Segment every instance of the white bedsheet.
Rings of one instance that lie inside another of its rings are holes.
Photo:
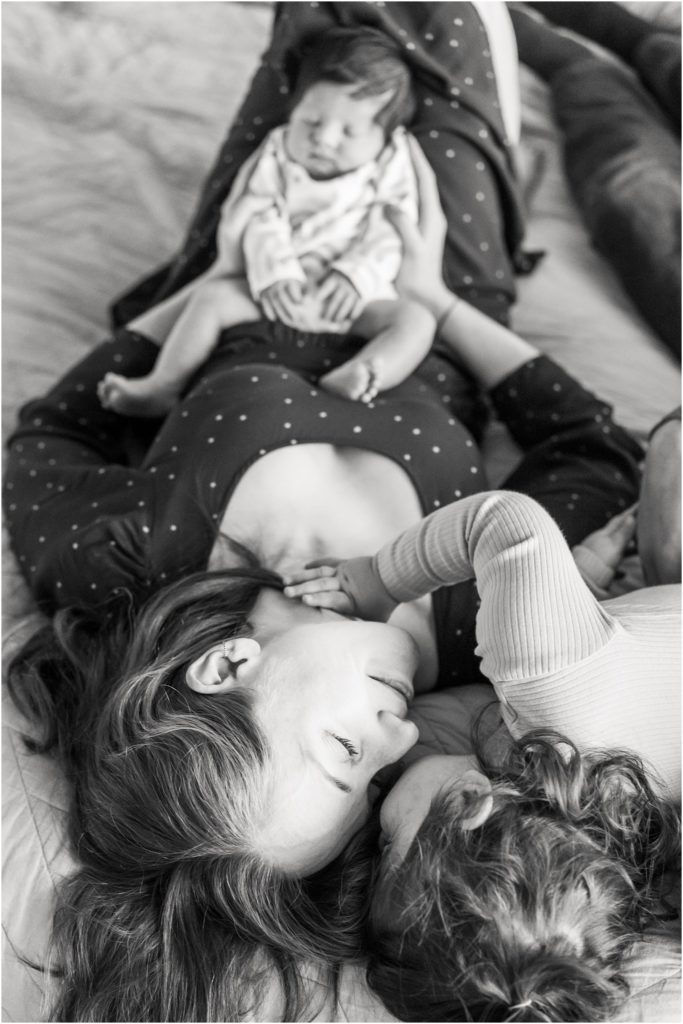
[[[267,38],[271,7],[260,3],[66,3],[16,2],[3,4],[3,437],[11,427],[19,404],[41,391],[106,333],[109,300],[177,249],[201,184]],[[606,264],[591,250],[562,177],[557,134],[550,119],[545,88],[526,71],[522,77],[523,143],[531,188],[529,246],[545,248],[549,255],[533,275],[522,280],[515,320],[519,331],[615,404],[621,421],[641,434],[681,399],[678,367],[641,321]],[[15,950],[40,959],[47,936],[53,885],[72,862],[61,841],[60,824],[67,798],[66,787],[52,759],[27,756],[18,738],[24,723],[3,696],[3,917],[6,939],[3,957],[3,1020],[41,1020],[42,978],[19,963]],[[620,1020],[677,1020],[678,985],[665,979],[680,976],[680,946],[668,931],[650,939],[633,975],[634,995]],[[3,537],[3,620],[7,634],[32,607],[27,589]],[[391,1020],[365,991],[360,972],[349,972],[340,1018],[354,1020]],[[496,430],[488,447],[493,466],[508,465],[509,455]],[[330,1007],[321,1010],[321,1019],[329,1019]]]

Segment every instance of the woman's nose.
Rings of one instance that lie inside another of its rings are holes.
[[[415,723],[391,711],[383,710],[377,713],[377,722],[379,729],[379,734],[378,738],[383,764],[390,764],[404,756],[415,744],[419,737],[419,731]]]

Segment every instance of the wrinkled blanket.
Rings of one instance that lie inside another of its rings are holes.
[[[16,2],[3,4],[3,426],[6,437],[20,403],[40,392],[107,332],[109,302],[178,251],[195,207],[196,198],[267,39],[271,15],[270,5],[258,3],[81,3]],[[638,316],[607,264],[593,251],[567,189],[561,166],[561,147],[542,82],[522,70],[524,186],[529,208],[528,248],[546,249],[547,256],[532,275],[520,279],[515,321],[518,330],[615,405],[619,419],[643,437],[658,418],[679,402],[680,374],[667,352]],[[41,958],[48,935],[53,886],[73,864],[60,832],[68,795],[65,783],[52,759],[28,756],[19,741],[24,722],[3,698],[3,917],[5,936],[3,967],[3,1020],[41,1020],[42,975],[20,964],[17,953]],[[644,941],[630,973],[633,995],[620,1020],[661,1021],[679,1018],[680,948],[676,922]],[[19,624],[34,609],[19,568],[5,543],[3,554],[4,624],[10,650]],[[349,972],[343,985],[341,1010],[322,1006],[320,1019],[389,1020],[388,1014],[368,995],[359,972]],[[501,429],[494,425],[486,442],[493,474],[514,457]],[[678,5],[650,4],[665,15]]]

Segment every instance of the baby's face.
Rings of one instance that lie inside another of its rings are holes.
[[[355,99],[351,94],[357,86],[326,82],[321,82],[313,85],[306,91],[290,116],[286,137],[286,146],[289,157],[304,168],[313,179],[328,179],[347,173],[377,158],[385,145],[384,129],[373,120],[389,99],[389,94]]]

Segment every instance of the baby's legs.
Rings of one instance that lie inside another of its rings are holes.
[[[348,361],[320,378],[319,383],[328,390],[353,400],[370,401],[380,392],[395,387],[409,376],[425,358],[430,349],[435,331],[435,319],[421,304],[405,299],[371,301],[351,327],[353,333],[369,339],[366,345]]]
[[[139,378],[128,378],[109,372],[98,385],[98,393],[103,406],[128,415],[153,417],[163,415],[173,406],[186,383],[199,366],[205,361],[216,343],[220,331],[235,324],[261,318],[260,310],[251,298],[246,280],[242,278],[217,278],[204,281],[197,285],[183,307],[161,349],[154,368],[150,374]]]

